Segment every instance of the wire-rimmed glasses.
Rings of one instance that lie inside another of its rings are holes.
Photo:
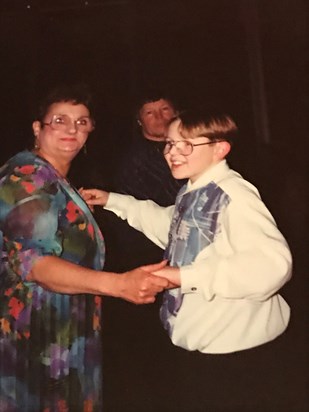
[[[94,121],[91,117],[87,116],[80,117],[80,118],[76,120],[72,120],[68,115],[59,114],[55,114],[50,121],[51,122],[41,122],[42,125],[46,125],[50,126],[53,130],[60,130],[65,131],[72,127],[72,124],[78,131],[82,132],[86,132],[88,133],[93,130],[95,125]]]
[[[187,140],[180,140],[178,141],[166,141],[163,151],[164,156],[165,155],[169,153],[171,151],[172,147],[175,147],[179,153],[185,156],[187,156],[191,154],[192,153],[195,146],[210,145],[218,142],[222,140],[216,140],[202,143],[194,144]]]

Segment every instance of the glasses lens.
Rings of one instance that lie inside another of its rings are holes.
[[[189,141],[183,140],[185,141],[181,141],[177,142],[177,146],[176,146],[181,154],[186,155],[190,155],[192,152],[192,145]]]
[[[166,142],[166,143],[163,149],[163,154],[165,155],[169,153],[172,147],[172,143],[170,142]]]
[[[70,124],[70,120],[68,116],[62,115],[54,115],[51,121],[51,125],[54,129],[59,130],[63,130],[67,128]]]
[[[84,117],[76,121],[76,126],[77,124],[78,130],[79,130],[83,132],[90,132],[94,127],[92,119],[88,117]]]
[[[168,154],[171,150],[174,145],[178,152],[179,153],[186,156],[191,154],[192,152],[193,147],[191,143],[189,141],[183,140],[184,141],[168,142],[167,142],[164,148],[163,153],[164,154]]]

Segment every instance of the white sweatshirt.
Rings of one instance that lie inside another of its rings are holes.
[[[194,184],[188,183],[185,193],[207,186],[211,182],[216,184],[230,199],[228,206],[223,209],[218,218],[220,229],[212,242],[199,252],[192,264],[180,268],[181,284],[181,291],[184,295],[183,303],[177,315],[169,320],[173,327],[171,337],[173,344],[189,350],[198,350],[204,353],[228,353],[253,347],[271,341],[286,329],[290,315],[290,308],[282,297],[276,293],[291,277],[292,259],[289,248],[270,213],[262,201],[256,188],[231,169],[224,160],[204,173]],[[151,201],[139,201],[130,196],[111,193],[105,208],[112,211],[122,218],[127,220],[130,225],[144,233],[149,239],[164,249],[168,242],[168,235],[174,211],[174,206],[163,208]]]

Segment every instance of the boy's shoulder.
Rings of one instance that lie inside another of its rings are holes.
[[[230,169],[223,178],[217,182],[218,186],[233,200],[240,200],[244,201],[246,199],[260,199],[260,195],[258,189],[251,183],[243,178],[241,174],[231,169]]]

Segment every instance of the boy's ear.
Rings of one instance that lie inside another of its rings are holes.
[[[227,156],[231,149],[231,145],[229,142],[225,141],[217,142],[216,153],[218,160],[222,160],[223,159]]]

